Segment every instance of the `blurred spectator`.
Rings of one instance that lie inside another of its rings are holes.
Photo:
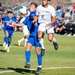
[[[75,4],[74,2],[73,9],[75,12]]]
[[[59,19],[58,21],[59,26],[58,24],[59,27],[59,34],[65,34],[66,32],[65,21],[62,17],[61,22],[60,24],[59,21],[60,23]]]
[[[62,19],[64,17],[65,9],[64,10],[63,5],[59,4],[58,4],[56,8],[56,15],[58,19]]]
[[[64,27],[65,27],[66,36],[67,35],[69,35],[70,31],[70,26],[71,24],[68,19],[67,22]]]
[[[62,16],[61,5],[62,4],[58,4],[56,8],[56,14],[57,18],[61,18]]]
[[[71,12],[73,10],[73,6],[71,2],[69,6],[68,5],[68,10]]]
[[[1,3],[0,4],[0,14],[2,17],[4,10]]]
[[[55,34],[59,34],[59,29],[58,22],[55,22],[54,24],[54,28]]]
[[[64,20],[65,18],[65,23],[66,25],[69,21],[70,23],[71,17],[69,10],[67,9],[65,13]]]
[[[61,9],[60,9],[56,11],[56,14],[57,18],[60,18],[58,19],[62,18],[62,13]]]
[[[58,34],[64,34],[70,36],[68,35],[72,35],[69,33],[72,33],[70,30],[71,24],[69,20],[66,20],[62,18],[63,19],[59,20],[57,18],[57,23],[55,23],[55,33]],[[73,34],[74,34],[75,33],[73,33]]]
[[[69,10],[67,9],[65,13],[65,16],[63,16],[67,19],[70,19],[71,17]]]
[[[55,33],[58,34],[64,34],[65,33],[64,29],[65,31],[65,20],[64,19],[58,20],[60,19],[57,19],[57,23],[54,24],[55,29],[54,27],[55,31]]]
[[[56,8],[56,11],[61,9],[61,4],[59,3]]]
[[[64,18],[65,12],[65,8],[63,4],[62,5],[62,18]]]
[[[70,26],[70,30],[68,31],[70,31],[68,36],[72,36],[71,35],[75,36],[75,22],[73,21],[72,21]]]
[[[2,19],[1,21],[3,14],[4,10],[1,3],[0,4],[0,31],[2,28]]]

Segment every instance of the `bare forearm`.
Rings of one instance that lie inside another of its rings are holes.
[[[20,23],[17,23],[14,25],[19,27],[24,25]]]
[[[56,22],[56,16],[53,16],[52,19],[52,21],[46,25],[46,28],[52,25]]]
[[[53,17],[52,21],[48,24],[50,25],[53,25],[56,21],[56,17],[57,16]]]

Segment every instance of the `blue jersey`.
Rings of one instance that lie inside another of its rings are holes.
[[[30,32],[30,36],[34,36],[37,35],[38,28],[38,24],[36,25],[35,26],[32,22],[32,18],[29,16],[22,22],[24,25],[27,25],[28,29]]]
[[[30,33],[28,40],[28,44],[29,43],[33,45],[31,46],[40,47],[40,43],[39,43],[37,35],[38,29],[38,24],[37,22],[35,26],[32,21],[33,21],[33,18],[31,17],[36,16],[35,13],[36,12],[33,12],[29,14],[32,14],[28,16],[23,22],[24,25],[27,25],[28,29],[29,29]]]
[[[11,24],[12,21],[16,22],[16,18],[14,17],[9,18],[6,16],[5,15],[2,19],[4,22],[4,33],[6,30],[10,30],[14,31],[14,29],[12,25]]]

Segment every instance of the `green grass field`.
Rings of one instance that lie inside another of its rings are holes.
[[[43,58],[43,69],[40,74],[41,75],[75,75],[75,37],[70,36],[72,37],[70,37],[62,35],[55,36],[57,40],[59,45],[59,48],[56,52],[54,49],[53,44],[48,41],[47,39],[47,35],[46,34],[44,41],[45,39],[45,43],[46,51],[45,56]],[[17,41],[21,38],[23,37],[23,33],[21,32],[15,32],[13,38],[12,44],[10,50],[10,52],[9,53],[5,52],[4,53],[4,48],[2,46],[3,42],[3,38],[4,34],[3,31],[0,31],[0,75],[23,75],[21,74],[26,75],[35,75],[35,71],[37,67],[37,59],[35,51],[35,50],[34,46],[31,50],[31,67],[30,69],[26,69],[24,68],[25,62],[25,58],[24,54],[25,50],[24,46],[24,42],[20,44],[22,45],[20,46],[21,47],[17,46]]]

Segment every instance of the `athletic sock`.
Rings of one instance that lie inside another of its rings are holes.
[[[25,39],[23,38],[19,40],[21,42]]]
[[[12,37],[9,42],[8,40],[8,47],[10,47],[12,41]]]
[[[55,43],[57,42],[55,38],[53,38],[52,42]]]
[[[6,42],[6,37],[4,37],[4,42]]]
[[[37,55],[38,63],[38,67],[40,67],[41,69],[42,65],[42,58],[41,54],[39,54]]]
[[[45,49],[44,44],[44,39],[42,37],[40,40],[41,48],[44,49]]]
[[[8,37],[6,37],[6,43],[8,46]]]
[[[30,58],[31,54],[29,50],[25,52],[26,63],[30,64]]]
[[[39,40],[40,45],[41,43],[41,48],[44,49],[45,49],[44,44],[44,39],[42,38],[40,39]]]

